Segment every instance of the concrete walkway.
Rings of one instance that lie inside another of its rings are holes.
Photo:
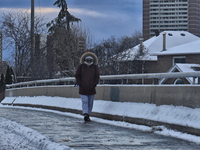
[[[78,150],[123,150],[147,150],[151,149],[158,150],[189,150],[200,150],[200,145],[190,142],[174,138],[157,135],[153,133],[147,133],[139,131],[132,129],[128,129],[109,125],[97,123],[93,121],[86,123],[81,119],[79,119],[63,115],[50,112],[30,110],[26,109],[12,108],[0,108],[0,116],[8,119],[22,124],[39,132],[44,135],[49,136],[52,141],[61,143],[68,146]]]

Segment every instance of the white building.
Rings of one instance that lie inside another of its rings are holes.
[[[145,40],[155,35],[155,31],[157,30],[161,32],[165,30],[186,31],[187,31],[195,35],[200,36],[200,0],[143,0],[143,36]]]

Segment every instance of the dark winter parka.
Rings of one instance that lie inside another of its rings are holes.
[[[81,63],[78,67],[75,76],[77,83],[79,86],[79,94],[84,95],[92,95],[96,94],[96,90],[95,88],[99,81],[99,70],[97,65],[98,60],[95,60],[93,64],[89,66],[83,63],[84,60],[87,55],[86,56],[86,52],[83,56],[80,61]],[[96,59],[98,58],[94,57],[92,58]],[[92,52],[87,52],[87,54],[90,53]]]

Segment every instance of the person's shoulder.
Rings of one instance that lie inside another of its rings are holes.
[[[97,68],[98,68],[98,65],[92,64]]]
[[[79,64],[77,68],[77,70],[81,68],[82,66],[82,64]]]
[[[94,64],[90,65],[93,67],[97,67],[98,66]]]

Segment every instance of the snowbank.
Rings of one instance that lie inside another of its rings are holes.
[[[61,145],[62,144],[52,142],[49,138],[48,138],[36,131],[26,127],[22,125],[12,121],[0,117],[0,131],[1,139],[0,143],[1,149],[7,150],[12,149],[25,149],[30,150],[28,149],[35,150],[75,150],[67,146]]]
[[[115,115],[130,117],[137,118],[141,118],[151,120],[168,123],[171,124],[175,124],[200,129],[200,108],[194,108],[196,109],[180,106],[173,106],[167,105],[157,106],[154,104],[144,103],[122,102],[116,102],[99,100],[95,100],[93,110],[93,112]],[[81,101],[79,98],[73,98],[53,97],[40,96],[36,97],[7,97],[1,102],[4,103],[12,103],[14,100],[14,104],[32,104],[36,105],[53,106],[64,108],[76,109],[77,110],[82,110]]]

